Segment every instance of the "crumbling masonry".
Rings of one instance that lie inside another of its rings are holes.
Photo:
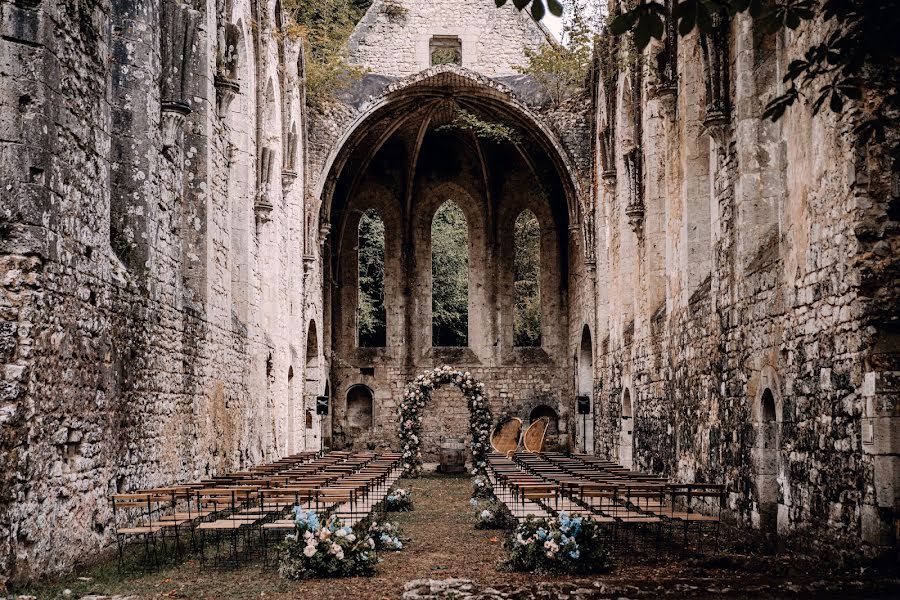
[[[423,369],[447,363],[471,371],[487,385],[497,415],[556,414],[554,445],[593,452],[678,479],[726,483],[728,518],[770,542],[809,550],[826,543],[847,554],[896,551],[900,382],[897,272],[900,168],[887,160],[889,145],[858,148],[849,122],[796,105],[776,124],[760,118],[761,108],[778,90],[786,63],[823,32],[815,28],[764,37],[745,14],[718,22],[712,35],[670,36],[627,65],[627,38],[600,41],[585,94],[558,103],[514,66],[526,63],[524,49],[554,42],[527,15],[480,0],[375,0],[350,40],[349,57],[367,73],[326,108],[306,108],[303,47],[284,32],[279,0],[5,0],[0,7],[0,178],[0,582],[59,572],[112,541],[110,493],[185,480],[249,465],[311,447],[386,447],[395,442],[394,409],[404,382]],[[469,334],[467,347],[431,346],[431,219],[447,199],[463,209],[469,229]],[[383,348],[359,347],[357,332],[357,222],[367,209],[377,210],[385,225],[386,342]],[[541,346],[513,345],[512,223],[527,208],[539,218],[541,247]],[[430,406],[423,449],[430,455],[467,431],[463,398],[447,390]],[[516,131],[510,139],[490,140],[452,124],[460,111]],[[331,398],[329,416],[315,415],[315,396]],[[435,47],[449,53],[454,64],[431,65]],[[576,415],[576,396],[589,397],[590,414]]]

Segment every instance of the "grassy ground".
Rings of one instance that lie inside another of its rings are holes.
[[[470,480],[464,476],[430,476],[400,483],[412,490],[416,510],[393,515],[410,541],[403,551],[382,553],[382,561],[375,577],[297,582],[281,579],[275,571],[253,566],[232,570],[201,569],[194,560],[150,575],[119,576],[114,561],[80,569],[64,580],[39,584],[18,592],[44,598],[78,597],[88,594],[121,594],[147,598],[303,598],[331,600],[398,598],[406,581],[425,578],[440,579],[455,577],[473,580],[481,584],[527,586],[543,581],[575,582],[574,578],[552,578],[499,571],[495,566],[504,555],[501,545],[503,532],[474,530],[474,511],[469,504]],[[757,597],[779,589],[792,596],[799,590],[818,590],[818,595],[834,593],[842,597],[870,597],[899,591],[890,580],[859,574],[837,575],[793,559],[730,555],[703,562],[672,559],[645,564],[634,561],[622,562],[609,574],[595,577],[585,586],[597,581],[650,595]]]

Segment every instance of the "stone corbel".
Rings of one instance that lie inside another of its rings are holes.
[[[163,101],[161,104],[161,121],[162,143],[164,149],[169,149],[177,146],[179,134],[182,131],[187,115],[191,113],[191,108],[187,103],[178,101]]]
[[[644,219],[645,209],[643,199],[642,171],[640,147],[635,147],[623,156],[628,182],[628,192],[629,200],[624,212],[633,231],[638,235],[641,231]]]
[[[298,172],[288,169],[287,170],[283,170],[281,175],[282,179],[282,184],[283,190],[287,190],[291,187],[298,176]]]
[[[226,115],[233,100],[240,91],[240,87],[237,81],[227,78],[221,75],[214,76],[214,84],[216,92],[216,101],[217,111],[220,116]]]
[[[164,149],[173,148],[178,142],[179,134],[191,109],[187,99],[188,94],[187,85],[193,62],[194,45],[198,24],[198,12],[176,0],[167,0],[162,7],[161,58],[162,76],[161,91],[161,117],[162,141]]]
[[[269,147],[265,147],[261,149],[260,158],[260,169],[259,188],[254,206],[256,217],[259,222],[264,223],[271,221],[271,214],[274,208],[271,196],[271,184],[274,167],[275,151]]]

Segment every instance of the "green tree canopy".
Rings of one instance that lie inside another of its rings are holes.
[[[540,282],[541,253],[540,242],[540,223],[532,211],[526,210],[521,213],[515,221],[514,232],[515,256],[515,299],[514,346],[541,346],[541,305]]]
[[[359,347],[385,347],[386,341],[385,279],[385,250],[384,223],[376,211],[369,209],[363,213],[359,223],[358,238],[358,309],[357,322]]]
[[[468,346],[468,297],[469,247],[467,222],[464,214],[457,204],[448,200],[435,213],[432,223],[432,342],[434,346]]]

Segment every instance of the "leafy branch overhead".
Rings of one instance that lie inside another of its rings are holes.
[[[304,0],[285,0],[283,4],[287,19],[286,34],[302,38],[306,49],[306,86],[307,100],[310,105],[317,106],[328,102],[337,90],[350,86],[366,72],[358,66],[349,64],[347,60],[347,42],[355,27],[370,5],[372,0],[318,0],[311,2]]]
[[[452,130],[469,131],[479,139],[488,140],[498,143],[507,141],[516,143],[521,141],[519,132],[513,127],[503,123],[483,120],[474,114],[461,109],[456,109],[454,119],[451,123],[438,127],[435,131],[448,131]]]
[[[802,98],[810,99],[814,113],[818,113],[826,104],[833,113],[843,113],[849,101],[860,101],[854,106],[864,111],[854,130],[862,145],[872,139],[884,141],[887,128],[895,126],[900,107],[900,34],[900,3],[895,0],[671,0],[671,10],[679,35],[685,36],[695,30],[703,34],[711,33],[717,20],[745,13],[753,17],[755,26],[768,35],[785,30],[797,30],[806,23],[819,22],[824,33],[820,39],[815,38],[800,57],[793,57],[783,77],[784,91],[767,104],[763,116],[772,120],[778,120],[789,107]],[[609,30],[614,35],[632,34],[635,45],[642,51],[652,39],[661,40],[665,34],[666,3],[661,0],[639,0],[611,20]],[[531,13],[542,17],[546,12],[543,0],[519,0],[515,5],[521,10],[531,4]],[[554,1],[546,4],[554,14]]]
[[[530,12],[535,20],[540,21],[546,14],[548,10],[553,15],[557,17],[561,17],[563,13],[563,4],[558,0],[546,0],[546,7],[543,0],[513,0],[513,5],[520,11],[531,4]],[[495,0],[496,6],[501,7],[507,3],[507,0]]]

